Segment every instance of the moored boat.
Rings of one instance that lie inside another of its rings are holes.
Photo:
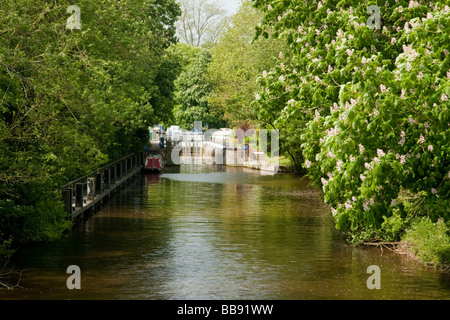
[[[158,155],[148,155],[146,158],[144,169],[148,171],[156,171],[161,172],[164,168],[164,160],[161,154],[156,154]]]

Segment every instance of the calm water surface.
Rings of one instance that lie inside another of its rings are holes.
[[[54,243],[21,248],[12,261],[16,268],[25,269],[21,280],[22,289],[10,292],[0,290],[0,299],[252,299],[450,299],[450,276],[433,271],[410,259],[385,249],[353,247],[345,243],[334,230],[330,216],[315,190],[308,186],[308,181],[292,175],[265,176],[256,171],[247,171],[243,168],[182,166],[180,172],[160,175],[143,175],[116,196],[95,215],[62,240]],[[71,265],[79,265],[82,274],[81,290],[68,290],[66,286],[66,268]],[[381,290],[369,290],[366,285],[367,268],[377,264],[381,269]]]

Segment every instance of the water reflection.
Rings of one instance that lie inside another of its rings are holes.
[[[22,284],[24,289],[13,292],[0,292],[0,298],[9,299],[287,299],[450,299],[449,276],[434,272],[403,256],[373,248],[360,248],[347,245],[334,230],[327,208],[321,202],[316,191],[308,187],[308,182],[292,175],[262,176],[258,172],[226,167],[182,166],[180,172],[169,172],[162,175],[144,175],[114,198],[98,213],[60,242],[23,248],[15,258],[14,264],[21,268],[33,268],[24,273]],[[67,265],[79,265],[82,273],[82,290],[70,291],[65,286]],[[380,266],[382,274],[382,290],[370,290],[366,287],[367,269],[371,264]]]

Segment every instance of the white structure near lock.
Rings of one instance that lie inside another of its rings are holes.
[[[201,131],[201,123],[196,123],[194,131],[181,131],[181,138],[171,151],[171,159],[176,164],[205,164],[209,165],[216,164],[221,165],[242,166],[272,173],[277,173],[279,169],[279,134],[278,130],[271,130],[271,157],[268,156],[267,143],[268,134],[267,130],[259,130],[259,133],[252,129],[245,131],[241,129],[233,130],[228,128],[214,129],[210,129],[205,132]],[[176,126],[172,132],[179,129]],[[173,133],[167,136],[174,136]]]

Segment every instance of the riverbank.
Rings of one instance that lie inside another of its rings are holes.
[[[442,218],[435,222],[430,219],[431,214],[420,214],[421,210],[409,203],[405,202],[405,218],[398,213],[386,218],[379,230],[366,231],[366,235],[361,232],[357,237],[360,239],[353,238],[352,242],[358,245],[369,246],[374,246],[391,250],[401,255],[405,255],[409,258],[418,261],[429,268],[448,273],[450,273],[450,226]],[[349,236],[344,232],[343,237]],[[323,202],[323,193],[320,197]]]
[[[445,272],[450,273],[450,230],[446,223],[441,219],[434,223],[427,217],[418,217],[410,221],[403,222],[404,229],[401,234],[397,236],[401,239],[398,241],[385,241],[382,239],[377,241],[363,242],[364,246],[376,246],[382,249],[386,248],[395,252],[398,254],[405,255],[409,258],[418,261],[427,266],[433,269]]]
[[[384,223],[380,232],[373,232],[381,234],[375,240],[363,241],[359,242],[364,246],[374,246],[390,250],[400,255],[405,255],[410,259],[418,261],[432,269],[438,270],[443,272],[450,273],[450,229],[442,219],[434,223],[426,216],[402,219],[398,216],[393,216]],[[294,174],[304,178],[306,175],[292,172],[290,166],[280,166],[279,174],[288,173]],[[323,193],[321,199],[323,202]],[[297,196],[302,196],[298,193]]]
[[[385,241],[363,243],[362,246],[378,247],[382,250],[386,249],[396,253],[396,254],[403,255],[407,256],[409,259],[417,261],[422,264],[428,267],[437,271],[443,272],[450,273],[450,263],[449,263],[440,259],[424,259],[424,256],[429,256],[433,255],[433,248],[424,248],[420,246],[415,245],[409,241],[405,240],[396,242],[383,242]]]
[[[441,219],[434,223],[428,217],[421,217],[412,222],[402,238],[398,247],[398,251],[406,254],[412,258],[420,261],[430,267],[447,272],[450,272],[450,230],[446,223]]]

